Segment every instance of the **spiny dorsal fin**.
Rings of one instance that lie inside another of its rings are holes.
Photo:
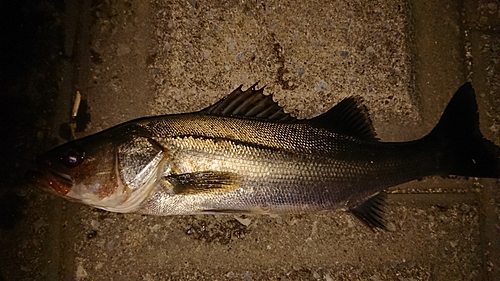
[[[205,171],[203,172],[187,173],[183,174],[171,175],[164,177],[165,182],[172,187],[172,192],[175,194],[189,195],[198,194],[205,194],[209,193],[214,194],[222,194],[238,189],[241,183],[241,179],[237,174],[228,172],[221,172]]]
[[[386,230],[386,228],[383,217],[383,209],[387,195],[385,192],[380,192],[358,206],[349,210],[353,215],[366,225],[371,228],[380,228]]]
[[[369,117],[367,108],[364,106],[362,97],[350,97],[343,100],[335,106],[325,113],[314,118],[307,120],[306,123],[318,127],[324,128],[333,132],[345,135],[356,137],[365,140],[378,140],[371,121]]]
[[[288,122],[292,123],[297,121],[297,119],[288,114],[283,111],[283,108],[273,101],[272,95],[263,95],[263,88],[255,89],[257,83],[246,90],[242,92],[242,86],[239,87],[230,94],[213,105],[203,109],[200,113],[209,115],[228,116],[236,116],[262,119],[275,121]]]

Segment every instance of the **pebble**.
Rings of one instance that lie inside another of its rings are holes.
[[[150,230],[153,232],[158,232],[156,231],[160,230],[161,226],[159,224],[155,224],[155,225],[150,227]]]
[[[305,69],[303,67],[299,66],[297,69],[297,72],[300,77],[302,77],[305,73]]]
[[[298,222],[298,219],[294,218],[288,221],[287,222],[288,225],[294,225],[298,224],[299,220]]]
[[[250,218],[246,218],[239,216],[234,216],[235,219],[240,223],[245,226],[249,226],[251,224],[252,220]]]
[[[39,230],[39,229],[48,225],[48,224],[44,219],[40,219],[34,223],[35,232]]]
[[[305,241],[308,246],[313,248],[316,247],[316,244],[314,240],[310,237],[308,237]]]
[[[240,53],[236,56],[235,60],[236,58],[236,61],[240,61],[245,57],[244,53]]]
[[[325,81],[321,80],[317,85],[316,83],[315,90],[319,92],[324,92],[328,91],[327,87],[327,83]]]
[[[228,47],[228,48],[230,52],[234,52],[235,50],[235,45],[236,45],[235,41],[231,39],[229,42]]]
[[[253,280],[249,273],[245,273],[243,274],[246,281],[252,281]]]
[[[489,127],[490,131],[494,132],[498,132],[498,129],[499,131],[498,125],[494,124],[493,125]]]
[[[467,205],[468,204],[462,203],[460,207],[460,210],[464,212],[468,212],[470,211],[470,207]]]
[[[107,245],[107,250],[111,251],[112,250],[113,250],[115,245],[115,241],[112,240],[108,242]]]
[[[101,262],[98,262],[96,266],[95,265],[95,270],[99,270],[105,265]]]
[[[349,218],[347,220],[347,227],[350,228],[351,228],[355,227],[355,225],[353,221]]]
[[[79,264],[76,271],[76,278],[78,279],[87,277],[88,275],[82,264]]]
[[[318,221],[314,221],[312,226],[311,237],[314,236],[316,236],[318,232]]]
[[[272,215],[270,216],[276,220],[276,223],[281,224],[283,223],[283,220],[281,216],[277,215]]]
[[[392,232],[396,231],[396,227],[394,223],[390,222],[389,222],[387,223],[386,224],[386,229],[391,232]]]
[[[100,223],[96,220],[91,220],[91,225],[94,230],[98,230],[100,226]]]

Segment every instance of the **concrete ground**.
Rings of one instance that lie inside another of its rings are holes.
[[[68,122],[75,93],[80,92],[85,101],[76,136],[81,137],[137,117],[195,111],[214,103],[241,84],[247,87],[258,81],[291,114],[305,119],[323,113],[345,97],[359,95],[364,97],[378,135],[384,141],[405,141],[422,137],[433,128],[453,93],[466,81],[471,81],[476,89],[483,135],[500,146],[500,5],[494,1],[446,0],[416,1],[259,1],[144,1],[86,0],[70,2],[55,8],[64,35],[57,65],[58,96],[49,100],[51,111],[43,125],[34,126],[42,150],[55,146],[54,139],[64,142],[61,132]],[[11,187],[2,189],[3,194],[13,189],[24,204],[14,223],[0,231],[0,280],[500,280],[500,184],[498,180],[428,178],[391,189],[386,210],[389,231],[373,232],[346,213],[334,212],[296,216],[209,216],[159,217],[111,213],[69,202],[17,181]],[[20,163],[18,169],[26,169],[31,163]]]

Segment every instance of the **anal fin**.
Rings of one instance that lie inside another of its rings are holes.
[[[384,210],[385,200],[387,196],[386,192],[381,192],[376,195],[372,197],[358,206],[349,210],[354,216],[366,225],[372,229],[376,228],[380,228],[386,230],[386,228],[383,216]]]

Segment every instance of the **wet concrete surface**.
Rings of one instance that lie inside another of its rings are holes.
[[[476,88],[483,135],[499,144],[500,99],[498,74],[500,39],[498,31],[500,8],[494,1],[390,1],[340,1],[335,3],[271,1],[262,2],[208,1],[84,1],[55,7],[64,36],[59,59],[52,64],[58,71],[58,96],[44,104],[52,113],[44,115],[38,111],[46,126],[32,126],[31,132],[38,136],[39,146],[27,145],[23,155],[28,159],[45,148],[64,142],[59,136],[59,125],[68,123],[75,92],[79,91],[89,107],[90,120],[86,128],[75,136],[81,137],[137,117],[195,111],[210,105],[240,85],[249,86],[258,81],[289,112],[300,117],[312,117],[326,111],[343,98],[353,95],[363,95],[378,134],[383,141],[404,141],[422,137],[432,129],[452,95],[461,84],[469,79]],[[10,227],[2,227],[0,241],[2,249],[0,275],[5,280],[496,280],[500,277],[499,208],[500,196],[498,180],[429,178],[392,188],[385,213],[389,230],[373,232],[346,213],[332,212],[294,216],[215,216],[159,217],[111,213],[68,202],[15,180],[2,182],[2,195],[14,193],[22,204],[6,199],[21,213]],[[20,163],[16,178],[30,163]]]

